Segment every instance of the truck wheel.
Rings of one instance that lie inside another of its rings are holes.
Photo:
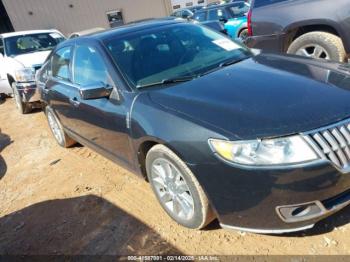
[[[202,188],[191,171],[183,161],[174,153],[168,148],[163,145],[157,145],[151,148],[146,157],[146,167],[148,179],[157,198],[163,208],[171,218],[180,224],[188,228],[197,229],[203,228],[213,220],[214,216],[209,204],[209,202]]]
[[[322,59],[331,60],[339,62],[343,62],[346,61],[346,53],[342,41],[339,37],[335,35],[330,33],[317,31],[318,32],[313,32],[307,33],[301,36],[294,40],[288,49],[287,53],[299,55],[318,59]]]
[[[48,106],[45,108],[45,112],[51,131],[55,138],[57,142],[61,147],[68,148],[76,144],[76,141],[75,141],[68,136],[64,130],[59,120],[56,116],[52,109]]]
[[[22,102],[22,100],[16,86],[15,81],[13,84],[12,82],[12,87],[15,100],[17,109],[18,109],[21,114],[26,114],[30,112],[31,110],[32,109],[30,104]]]

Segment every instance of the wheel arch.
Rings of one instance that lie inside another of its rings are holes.
[[[330,20],[313,20],[309,21],[302,21],[294,23],[289,26],[284,30],[285,34],[285,38],[283,44],[283,51],[286,52],[293,41],[302,35],[312,32],[319,31],[330,33],[340,37],[344,47],[349,54],[350,48],[345,40],[344,35],[336,23]]]
[[[236,35],[237,39],[241,33],[246,29],[248,29],[247,25],[243,25],[245,26],[240,27],[237,33],[237,37]]]
[[[180,153],[172,146],[167,142],[157,138],[153,137],[148,137],[144,139],[143,140],[143,141],[138,144],[137,149],[137,159],[139,168],[141,172],[142,177],[148,182],[146,170],[146,158],[147,154],[151,148],[155,146],[160,144],[165,146],[167,147],[177,155],[182,161],[186,162],[182,157]]]
[[[15,77],[14,78],[11,74],[7,74],[7,77],[9,85],[12,87],[12,83],[15,82],[16,82]]]

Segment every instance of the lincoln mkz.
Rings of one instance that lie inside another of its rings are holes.
[[[317,222],[347,206],[350,202],[350,72],[347,65],[293,56],[266,54],[245,47],[225,36],[202,26],[179,21],[162,19],[130,24],[119,28],[62,42],[55,49],[37,75],[37,79],[49,125],[56,140],[62,147],[68,147],[77,142],[89,147],[144,178],[149,182],[163,209],[178,223],[188,228],[201,229],[214,219],[218,219],[222,227],[261,233],[282,233],[303,230],[313,227]]]

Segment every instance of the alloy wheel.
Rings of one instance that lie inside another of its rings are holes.
[[[48,120],[50,128],[51,128],[53,134],[57,141],[61,144],[63,143],[63,135],[61,131],[60,127],[54,115],[50,112],[48,112],[47,115]]]
[[[326,49],[319,45],[315,44],[311,45],[308,45],[301,48],[295,53],[298,55],[305,56],[307,57],[319,59],[323,59],[330,60],[330,57]]]
[[[159,198],[162,203],[171,214],[183,220],[189,220],[193,217],[194,213],[194,201],[188,186],[182,174],[171,162],[166,159],[162,158],[158,158],[152,163],[151,170],[151,175],[152,183]]]

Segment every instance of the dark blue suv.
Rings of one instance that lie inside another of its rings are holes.
[[[347,61],[350,51],[350,23],[349,0],[339,0],[335,1],[323,0],[314,0],[310,1],[300,0],[253,0],[251,10],[248,16],[248,28],[250,36],[245,43],[250,47],[256,48],[271,52],[280,52],[299,55],[314,58],[331,60],[339,62],[343,62]]]

